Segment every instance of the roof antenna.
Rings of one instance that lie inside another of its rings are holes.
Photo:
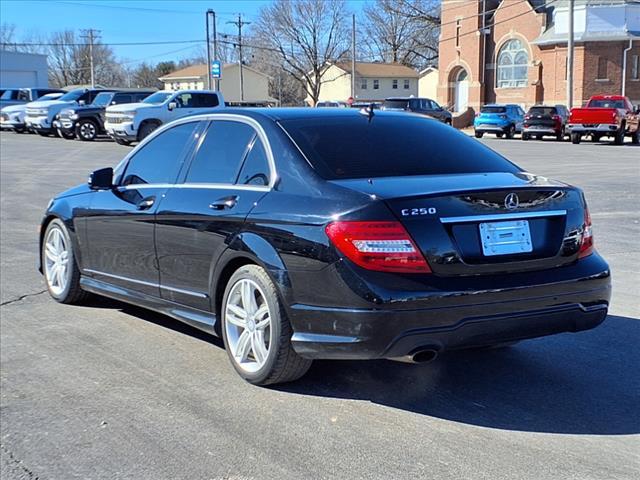
[[[374,116],[374,103],[372,103],[367,107],[363,107],[359,112],[359,113],[368,117],[368,119],[369,123],[370,123]]]

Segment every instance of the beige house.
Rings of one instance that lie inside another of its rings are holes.
[[[437,99],[438,89],[438,83],[439,73],[437,68],[433,67],[428,67],[419,72],[418,89],[419,97],[424,97],[435,100]]]
[[[202,90],[207,89],[207,64],[199,64],[190,66],[159,78],[164,84],[164,89],[170,90],[191,89]],[[244,103],[276,103],[275,99],[269,96],[269,76],[243,64]],[[240,87],[240,69],[237,63],[224,64],[222,68],[222,75],[220,81],[220,89],[226,102],[231,103],[241,102]],[[212,79],[212,89],[214,84]]]
[[[357,62],[356,66],[355,101],[381,101],[388,97],[418,95],[418,72],[411,68],[397,63]],[[320,102],[334,100],[345,102],[351,95],[351,62],[339,62],[330,65],[322,79],[319,98]],[[311,104],[311,99],[307,97],[307,103]]]

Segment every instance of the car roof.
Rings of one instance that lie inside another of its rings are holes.
[[[268,119],[273,121],[307,119],[308,118],[330,118],[353,117],[362,117],[361,109],[357,108],[327,109],[320,109],[308,107],[288,107],[268,108],[260,107],[256,108],[246,107],[228,107],[221,109],[197,115],[209,117],[217,115],[227,115],[229,114],[245,116],[256,119]],[[405,118],[409,115],[419,118],[425,118],[421,116],[409,114],[405,112],[392,112],[376,110],[373,118],[380,116],[387,117],[392,116]],[[193,115],[187,118],[194,118]]]

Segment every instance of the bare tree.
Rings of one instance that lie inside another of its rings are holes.
[[[364,53],[375,60],[400,63],[412,67],[422,67],[432,63],[437,59],[438,53],[439,18],[434,0],[375,0],[377,2],[364,6],[365,23],[362,29],[362,35],[365,41],[361,43]]]
[[[299,1],[276,0],[261,10],[253,35],[263,40],[265,46],[273,53],[273,63],[281,65],[283,69],[297,81],[315,104],[318,100],[324,76],[330,63],[344,58],[349,49],[349,33],[347,25],[347,8],[344,0],[303,0]]]

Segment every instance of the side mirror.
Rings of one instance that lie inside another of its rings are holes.
[[[168,110],[171,111],[176,108],[177,108],[177,103],[175,102],[169,102],[168,106]]]
[[[89,175],[88,183],[89,187],[93,190],[100,190],[111,189],[113,186],[113,168],[109,167],[96,170]]]
[[[84,100],[79,100],[78,103],[81,107],[82,106],[86,105],[86,101]]]

